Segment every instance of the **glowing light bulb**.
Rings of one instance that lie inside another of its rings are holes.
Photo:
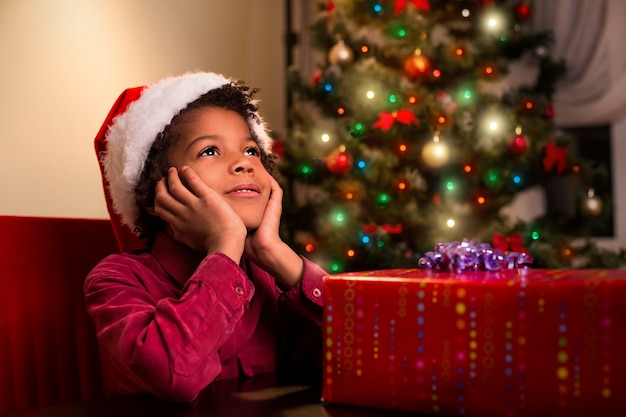
[[[330,135],[326,133],[325,133],[321,135],[321,138],[322,142],[326,143],[330,141]]]
[[[495,9],[487,12],[483,15],[483,25],[486,31],[495,35],[499,35],[506,22],[506,18],[502,13]]]
[[[464,9],[461,11],[461,15],[466,18],[470,16],[470,10],[468,9]]]
[[[375,95],[374,91],[370,90],[368,92],[367,90],[366,96],[368,99],[372,99],[376,96]]]
[[[456,224],[454,219],[451,218],[446,221],[446,224],[448,228],[452,228],[455,227],[455,223]]]
[[[507,130],[508,123],[507,118],[501,111],[496,109],[488,111],[483,115],[481,116],[479,124],[483,132],[491,137],[492,136],[497,136],[502,132]]]
[[[348,257],[354,257],[355,255],[355,251],[351,249],[349,249],[346,253]]]

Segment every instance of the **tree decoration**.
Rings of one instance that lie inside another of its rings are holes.
[[[493,247],[500,250],[506,254],[513,252],[520,253],[529,254],[528,250],[524,247],[523,242],[523,237],[518,233],[514,233],[509,236],[503,235],[505,234],[495,233],[492,236],[492,243]]]
[[[582,199],[580,208],[583,215],[589,217],[596,217],[602,212],[603,204],[602,200],[596,196],[594,188],[590,188],[587,193],[585,197]]]
[[[495,167],[490,167],[484,171],[482,176],[485,186],[492,191],[497,191],[504,185],[504,181],[503,177],[502,172],[499,168]]]
[[[276,138],[272,144],[272,150],[279,158],[284,156],[285,150],[284,138],[278,138],[277,140]]]
[[[395,122],[397,122],[406,125],[418,125],[419,123],[417,118],[413,112],[409,109],[401,109],[401,110],[390,112],[381,112],[377,121],[373,123],[372,127],[379,128],[385,131],[391,129]]]
[[[351,64],[354,59],[354,54],[352,50],[346,45],[343,39],[339,39],[337,43],[331,48],[328,55],[328,59],[331,65],[337,65],[344,68]]]
[[[528,145],[526,137],[520,134],[515,134],[509,146],[509,150],[515,155],[522,155],[528,150]]]
[[[433,138],[433,140],[426,143],[422,149],[421,155],[423,160],[426,165],[432,168],[438,168],[444,165],[448,162],[449,156],[449,151],[448,146],[440,141],[440,137],[438,133],[436,133]]]
[[[315,72],[312,77],[312,85],[316,87],[319,85],[322,78],[322,72],[319,70]]]
[[[404,71],[408,78],[414,81],[415,80],[426,75],[430,71],[431,65],[430,61],[427,57],[422,54],[420,49],[418,48],[415,52],[406,59],[404,63]]]
[[[346,153],[342,146],[334,150],[329,153],[326,159],[326,164],[329,171],[334,174],[340,175],[344,175],[351,169],[352,165],[352,159],[348,153]]]
[[[394,5],[394,15],[398,15],[404,10],[408,3],[413,4],[418,10],[429,11],[430,9],[430,0],[395,0]]]
[[[363,225],[363,231],[366,235],[370,236],[378,232],[382,231],[389,234],[398,234],[402,233],[402,224],[385,224],[381,225],[371,224]]]
[[[451,95],[444,92],[439,92],[437,95],[437,103],[442,110],[447,114],[452,114],[458,109],[458,104],[454,100]]]
[[[337,191],[338,197],[347,201],[358,201],[362,198],[364,193],[362,185],[360,182],[353,180],[343,180],[337,183]]]
[[[552,142],[547,142],[545,149],[545,155],[543,159],[543,166],[545,171],[548,172],[554,167],[556,167],[556,171],[558,174],[562,174],[566,167],[567,148],[563,146],[558,146]]]
[[[523,2],[518,3],[514,8],[514,13],[517,18],[521,21],[523,21],[528,20],[531,14],[531,9],[529,5]]]
[[[509,151],[515,155],[523,155],[527,151],[528,147],[528,140],[522,133],[522,128],[518,125],[515,130],[515,134],[512,141],[509,145]]]

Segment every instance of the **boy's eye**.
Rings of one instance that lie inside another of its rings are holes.
[[[255,146],[251,147],[250,147],[245,150],[246,155],[259,156],[260,156],[261,153],[259,148]]]
[[[217,155],[218,151],[217,147],[213,146],[211,146],[202,150],[199,155],[202,156],[212,156]]]

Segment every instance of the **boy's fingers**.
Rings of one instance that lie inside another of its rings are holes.
[[[171,195],[178,200],[184,203],[184,202],[188,201],[192,194],[188,188],[183,184],[176,168],[171,167],[168,171],[167,176],[167,186]]]
[[[155,213],[160,217],[167,213],[173,213],[179,205],[182,205],[170,194],[165,177],[157,182],[155,190],[155,194],[154,209]]]
[[[187,166],[183,166],[181,170],[181,174],[184,179],[188,185],[190,191],[197,196],[201,196],[204,192],[206,188],[206,185],[194,170]]]

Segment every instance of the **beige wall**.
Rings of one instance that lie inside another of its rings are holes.
[[[0,0],[0,215],[96,218],[108,218],[93,143],[93,139],[112,104],[124,88],[156,81],[162,77],[196,69],[213,71],[241,79],[261,88],[261,111],[272,129],[284,131],[284,112],[285,102],[283,37],[284,28],[283,1],[271,0]]]

